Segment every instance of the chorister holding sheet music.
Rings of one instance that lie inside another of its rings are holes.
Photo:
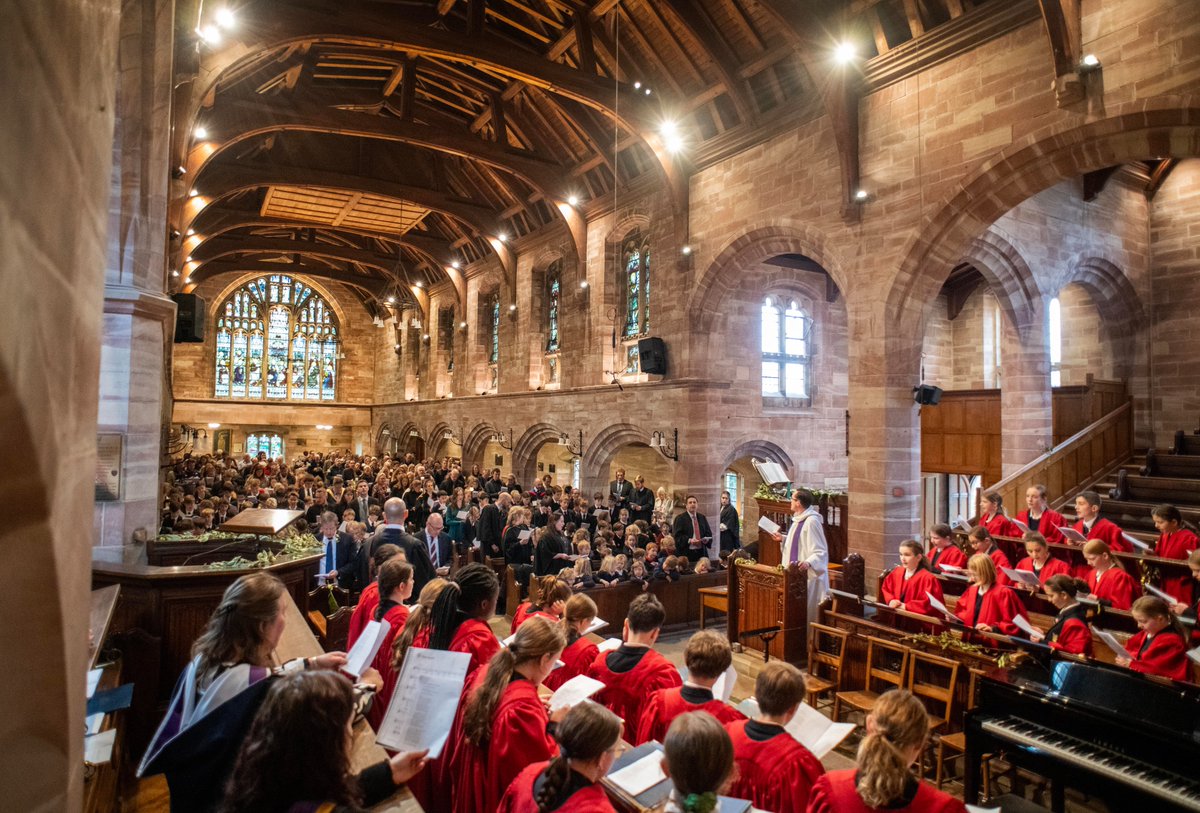
[[[1139,672],[1171,678],[1177,680],[1188,680],[1190,676],[1190,662],[1186,654],[1187,633],[1162,599],[1152,596],[1144,596],[1133,603],[1132,613],[1140,631],[1130,638],[1124,646],[1129,656],[1118,659],[1118,663]]]
[[[1160,557],[1175,559],[1187,559],[1192,552],[1200,548],[1200,540],[1191,528],[1184,527],[1182,514],[1174,505],[1164,504],[1154,508],[1151,513],[1155,525],[1160,534],[1154,549],[1154,554]],[[1163,577],[1161,587],[1178,601],[1189,605],[1193,603],[1193,580],[1186,575],[1168,576]]]
[[[921,543],[916,540],[907,540],[900,543],[899,552],[901,564],[890,572],[884,579],[880,586],[881,601],[889,606],[910,612],[925,615],[933,615],[927,594],[931,593],[939,600],[944,599],[941,584],[935,576],[923,552]]]

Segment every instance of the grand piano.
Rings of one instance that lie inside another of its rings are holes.
[[[1072,787],[1103,803],[1111,813],[1140,810],[1158,813],[1200,810],[1200,686],[1158,680],[1119,667],[1063,660],[1034,660],[1010,671],[997,670],[980,680],[976,707],[967,713],[965,724],[966,741],[965,800],[974,804],[978,798],[983,754],[1002,755],[1007,762],[1051,780],[1051,807],[1057,813],[1063,810],[1065,787]]]

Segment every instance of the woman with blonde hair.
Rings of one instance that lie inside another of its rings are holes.
[[[1016,634],[1019,630],[1013,621],[1016,615],[1022,615],[1027,611],[1013,589],[997,582],[995,563],[986,554],[975,554],[968,562],[968,570],[972,583],[959,599],[956,605],[954,615],[968,627],[984,632],[994,631],[1008,635]]]
[[[916,778],[910,768],[920,756],[928,740],[929,724],[926,709],[909,691],[897,689],[883,693],[866,720],[866,733],[859,745],[856,768],[830,772],[816,780],[809,799],[808,813],[873,813],[886,810],[890,813],[966,813],[964,803]]]

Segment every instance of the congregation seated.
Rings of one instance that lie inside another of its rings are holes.
[[[692,711],[700,711],[710,714],[723,724],[745,719],[745,715],[720,698],[714,698],[713,687],[732,664],[732,652],[728,639],[710,630],[702,630],[692,635],[685,648],[684,658],[688,674],[682,686],[662,689],[650,693],[644,702],[636,728],[635,742],[661,741],[673,720],[680,715]]]
[[[933,615],[933,610],[928,597],[931,593],[939,602],[944,599],[942,588],[925,556],[920,541],[910,539],[900,543],[899,552],[901,564],[890,572],[884,579],[880,588],[880,601],[891,607],[922,615]]]

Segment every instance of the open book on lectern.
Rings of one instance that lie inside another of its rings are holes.
[[[790,478],[781,466],[773,461],[761,461],[752,458],[752,464],[764,482],[769,485],[777,485],[790,482]]]

